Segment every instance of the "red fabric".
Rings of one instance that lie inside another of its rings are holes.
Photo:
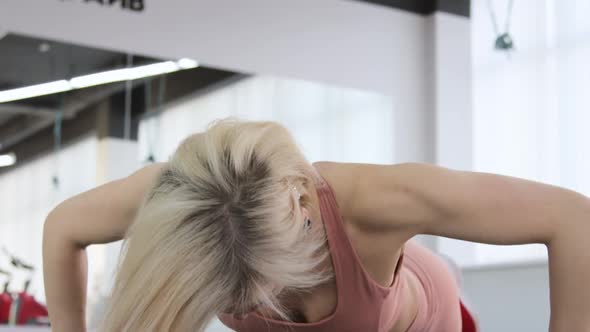
[[[463,304],[464,303],[460,302],[461,315],[462,319],[462,332],[477,332],[476,324],[474,319],[473,317],[466,308]]]
[[[34,297],[26,293],[22,292],[19,295],[21,302],[20,310],[19,311],[17,320],[17,324],[21,325],[36,321],[36,320],[48,317],[48,312],[45,306],[36,301]]]
[[[12,302],[12,297],[7,293],[5,292],[0,294],[0,324],[7,324],[9,319],[10,310]]]

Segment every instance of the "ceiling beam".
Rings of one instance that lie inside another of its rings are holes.
[[[43,117],[49,117],[53,118],[58,110],[56,109],[41,107],[37,107],[25,105],[9,104],[0,104],[0,113],[24,114],[37,115]]]
[[[20,115],[0,125],[0,149],[8,148],[25,137],[31,132],[35,132],[49,125],[54,120],[50,119],[40,119],[37,117],[26,114],[24,115]]]
[[[398,9],[423,15],[429,15],[439,11],[445,12],[466,17],[470,17],[470,6],[471,0],[356,0],[359,1],[366,2]]]
[[[62,134],[62,144],[66,145],[70,138],[79,137],[83,134],[93,132],[101,137],[122,137],[122,130],[124,110],[122,95],[125,89],[125,83],[119,83],[79,90],[67,93],[63,101],[63,105],[58,109],[63,113]],[[219,88],[241,76],[230,72],[200,67],[195,69],[170,74],[165,76],[166,84],[161,85],[156,83],[152,84],[152,88],[141,93],[134,93],[131,97],[140,97],[144,99],[133,103],[132,122],[132,138],[137,131],[137,127],[143,113],[147,110],[162,111],[160,104],[169,106],[173,99],[178,102],[187,98],[193,98],[199,93],[207,93]],[[0,154],[7,152],[15,152],[19,161],[19,165],[43,153],[51,152],[53,147],[53,128],[54,118],[42,118],[26,113],[16,115],[12,124],[7,123],[0,125],[0,145]],[[133,87],[145,84],[147,80],[137,80],[133,82]],[[148,99],[145,95],[150,89],[151,93]],[[0,169],[0,174],[7,169]]]
[[[55,113],[50,117],[45,117],[41,118],[32,116],[28,113],[11,120],[0,126],[0,151],[5,150],[33,135],[44,128],[52,125],[55,121]],[[71,92],[68,95],[60,110],[63,116],[63,120],[67,120],[76,117],[77,113],[89,108],[92,105],[102,100],[106,99],[110,96],[125,89],[125,83],[114,83]],[[135,80],[131,86],[135,86],[143,83],[143,80]]]
[[[54,143],[53,128],[50,126],[43,128],[27,139],[19,142],[6,151],[15,153],[17,157],[17,163],[12,166],[4,167],[0,168],[0,175],[18,167],[38,157],[54,151]],[[90,111],[86,112],[80,112],[76,117],[69,119],[64,119],[62,126],[62,134],[61,143],[64,147],[87,135],[92,135],[96,127],[97,116],[96,112]],[[49,177],[46,181],[52,181]]]

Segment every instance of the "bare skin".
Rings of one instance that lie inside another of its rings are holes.
[[[590,277],[590,245],[587,240],[590,229],[590,201],[587,197],[565,189],[524,180],[488,174],[455,171],[424,164],[378,165],[333,163],[315,163],[319,171],[334,189],[344,220],[344,226],[365,268],[374,280],[383,285],[391,284],[401,245],[417,234],[430,234],[484,243],[504,244],[542,243],[548,246],[550,261],[551,301],[551,332],[590,330],[590,290],[586,285]],[[60,204],[48,217],[45,225],[43,249],[45,286],[53,330],[59,332],[84,331],[86,264],[84,248],[92,243],[103,243],[122,239],[143,197],[159,173],[162,164],[156,164],[143,169],[124,179],[112,182],[74,197]],[[336,291],[333,285],[324,285],[302,300],[299,309],[310,323],[332,314],[336,304]],[[396,323],[391,332],[404,332],[416,315],[416,304],[412,300],[415,286],[412,282],[401,319]],[[322,227],[317,195],[313,195],[312,211],[305,211],[314,222],[315,227]]]

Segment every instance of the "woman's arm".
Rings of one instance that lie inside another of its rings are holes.
[[[352,164],[349,171],[359,174],[350,178],[357,178],[354,210],[365,216],[374,224],[406,233],[408,238],[416,234],[430,234],[490,244],[508,244],[542,243],[548,247],[549,255],[551,298],[551,332],[590,331],[590,240],[590,199],[576,192],[558,187],[511,177],[482,173],[456,171],[425,164],[407,164],[384,166],[376,165]]]
[[[146,167],[125,178],[111,182],[73,197],[64,201],[51,211],[45,222],[43,240],[43,263],[44,281],[48,307],[53,332],[78,332],[86,330],[85,313],[87,278],[87,261],[85,249],[90,244],[106,243],[122,239],[145,195],[151,187],[163,164],[155,164]]]

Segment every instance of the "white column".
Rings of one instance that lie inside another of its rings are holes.
[[[470,18],[441,12],[437,12],[429,18],[432,32],[432,49],[429,55],[432,68],[431,92],[434,126],[434,145],[435,163],[441,166],[464,170],[471,170],[473,161],[473,117],[472,96],[471,29]],[[451,257],[460,264],[468,264],[475,261],[475,244],[470,242],[440,238],[436,238],[435,245],[436,250]]]
[[[433,49],[431,54],[434,65],[433,80],[433,105],[435,114],[436,150],[435,155],[437,164],[443,166],[457,169],[470,170],[472,166],[473,120],[471,58],[471,27],[469,18],[442,12],[438,12],[431,17],[434,32]]]

